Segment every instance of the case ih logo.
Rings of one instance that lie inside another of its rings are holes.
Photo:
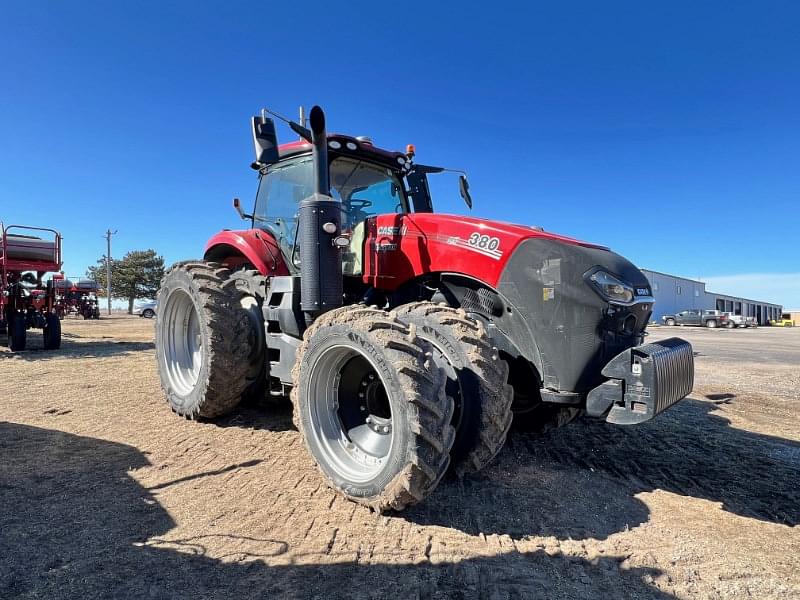
[[[407,231],[407,226],[379,226],[377,229],[377,235],[385,235],[389,236],[404,235]]]

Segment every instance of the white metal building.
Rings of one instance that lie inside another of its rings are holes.
[[[688,309],[714,309],[739,315],[756,317],[759,324],[767,325],[771,319],[779,319],[783,307],[777,304],[708,291],[706,290],[704,282],[644,269],[644,273],[650,282],[655,302],[652,319],[660,323],[662,315],[675,313]]]

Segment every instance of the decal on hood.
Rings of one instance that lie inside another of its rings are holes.
[[[448,244],[453,245],[473,251],[490,257],[498,261],[502,257],[503,253],[500,249],[500,239],[496,237],[486,235],[479,232],[472,232],[467,240],[465,240],[457,236],[452,236],[447,239]]]

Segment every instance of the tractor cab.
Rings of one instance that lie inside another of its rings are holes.
[[[402,153],[391,153],[376,149],[362,139],[340,136],[328,136],[329,160],[330,196],[341,205],[341,235],[349,237],[349,241],[344,253],[344,275],[359,275],[364,236],[364,222],[370,217],[380,214],[403,214],[411,212],[412,207],[407,194],[404,178],[407,173],[408,157]],[[260,169],[258,189],[252,218],[254,227],[265,230],[277,240],[285,261],[291,272],[299,271],[300,261],[297,245],[300,202],[314,194],[314,168],[310,144],[294,143],[281,147],[281,161]]]
[[[431,213],[433,209],[427,178],[428,174],[440,173],[449,169],[414,164],[415,147],[408,144],[406,152],[390,151],[376,147],[367,136],[326,135],[327,145],[328,186],[330,197],[340,205],[340,233],[343,265],[343,276],[362,276],[366,220],[377,215],[397,215],[411,213]],[[241,215],[252,218],[253,227],[266,230],[277,242],[290,273],[299,273],[301,258],[298,248],[299,209],[301,202],[315,193],[318,174],[315,170],[312,143],[304,139],[278,146],[272,122],[268,119],[254,118],[253,132],[257,160],[251,166],[259,171],[259,183],[252,215]],[[468,207],[472,206],[465,174],[460,171],[453,171],[460,174],[460,192]],[[294,130],[302,129],[297,124],[289,122]]]

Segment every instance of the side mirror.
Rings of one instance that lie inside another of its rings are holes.
[[[255,162],[251,165],[254,169],[258,169],[264,166],[277,163],[279,160],[277,136],[274,121],[264,116],[256,116],[251,118],[251,125],[255,154]]]
[[[233,198],[233,206],[237,212],[241,219],[245,220],[248,219],[253,219],[252,215],[244,213],[241,208],[240,204],[240,200],[237,198]]]
[[[459,191],[461,196],[470,210],[472,209],[473,204],[472,199],[469,192],[469,184],[465,175],[459,175]]]

